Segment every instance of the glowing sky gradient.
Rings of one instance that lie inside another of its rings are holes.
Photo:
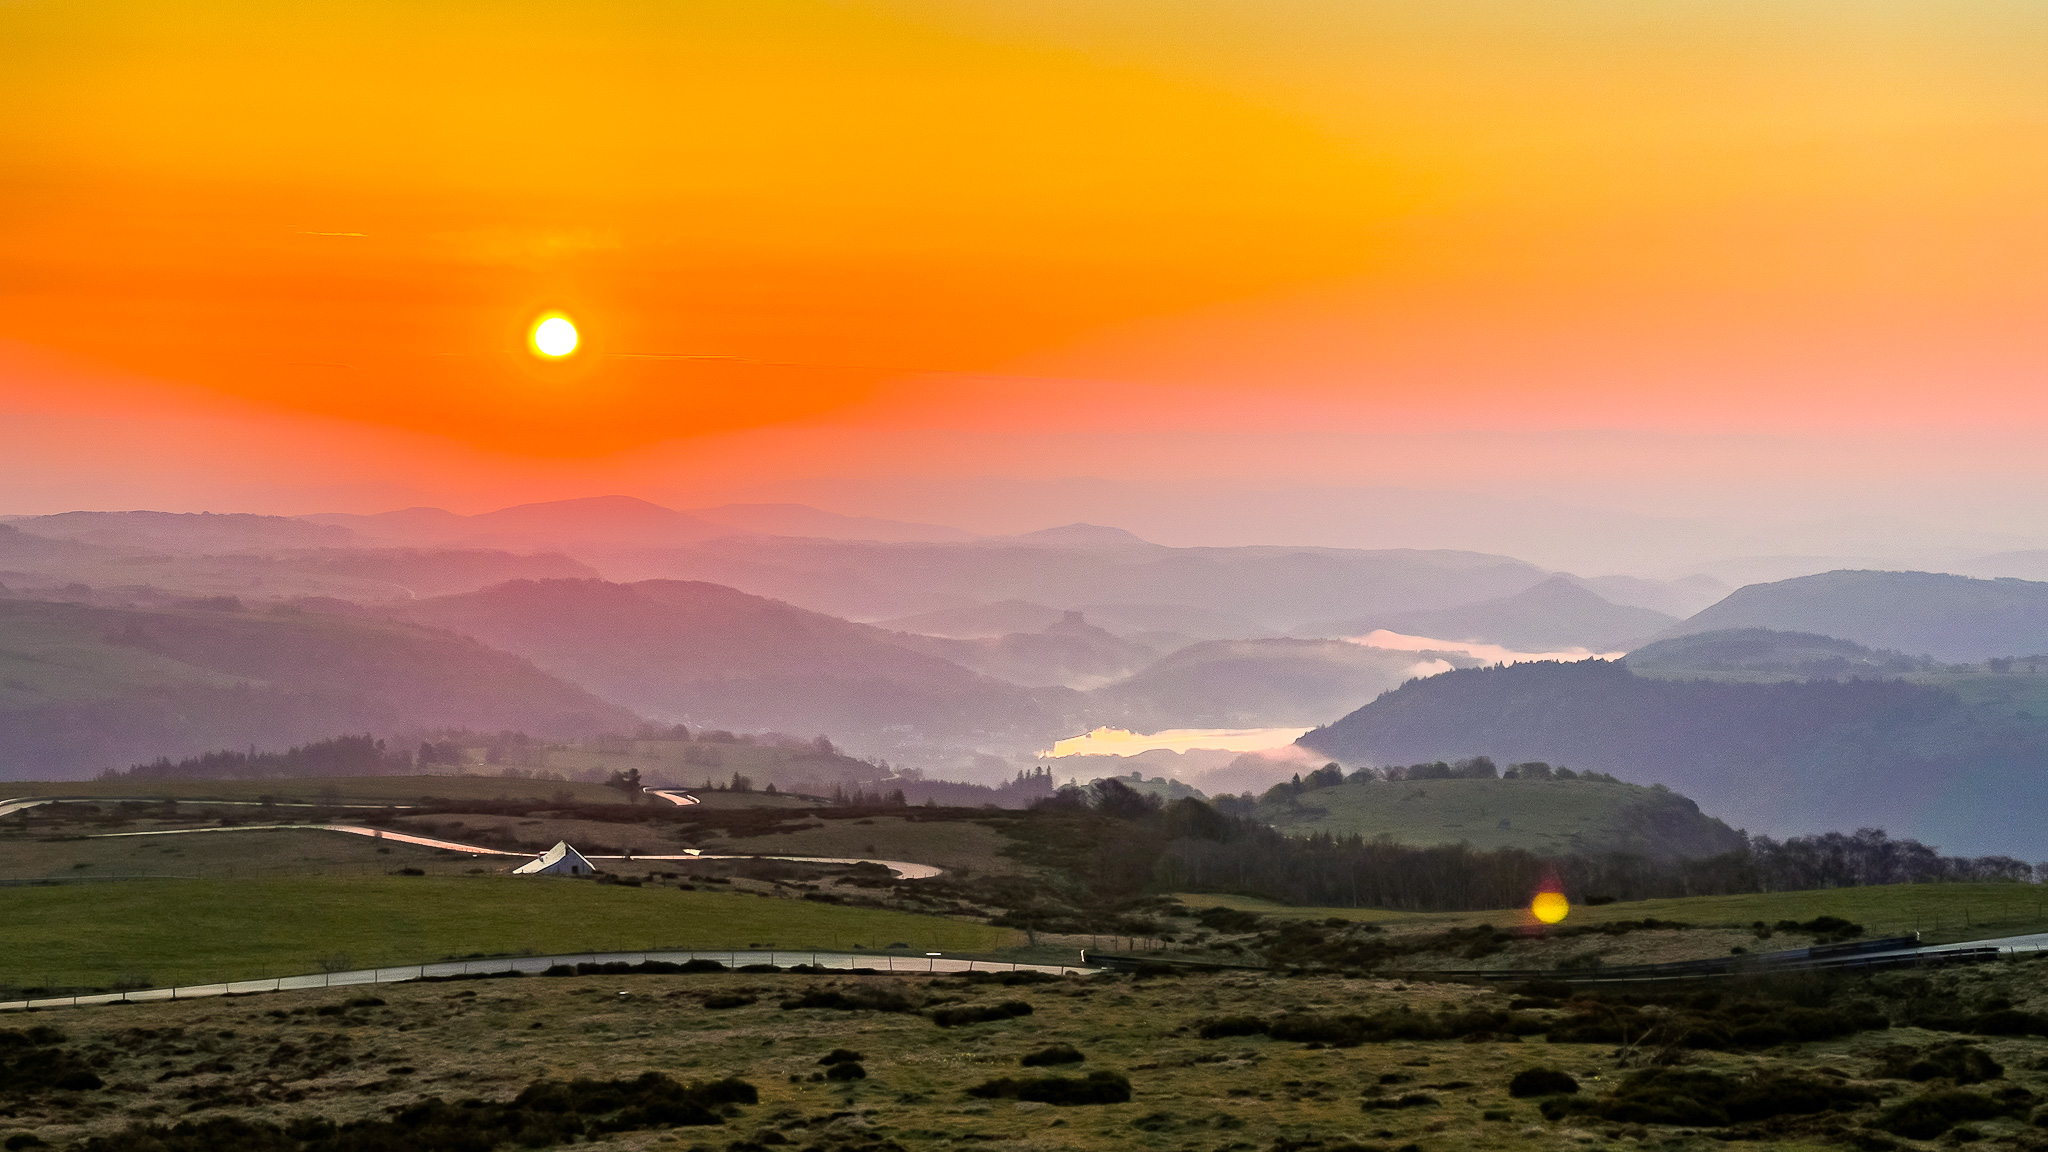
[[[246,0],[0,0],[0,407],[21,449],[0,467],[0,503],[22,512],[81,506],[376,508],[430,499],[467,508],[620,489],[678,504],[802,479],[990,475],[1559,487],[1580,497],[1657,484],[1667,501],[1713,504],[1731,486],[2040,489],[2048,400],[2048,7],[1990,0],[895,0],[251,3]],[[574,317],[584,344],[558,364],[525,354],[526,334],[551,309]],[[1475,461],[1515,479],[1459,481]]]

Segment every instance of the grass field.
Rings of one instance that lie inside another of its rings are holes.
[[[1654,918],[1704,925],[1748,925],[1755,921],[1808,920],[1824,915],[1838,916],[1863,925],[1870,936],[1903,935],[1918,931],[1931,943],[2048,930],[2048,888],[2016,883],[1903,885],[1635,901],[1573,907],[1565,923],[1571,925]],[[1292,907],[1247,897],[1192,893],[1178,896],[1191,907],[1225,906],[1282,918],[1320,919],[1334,917],[1378,923],[1392,929],[1437,930],[1482,922],[1505,926],[1525,917],[1519,910],[1430,913],[1407,913],[1365,909]]]
[[[1480,850],[1519,848],[1547,856],[1602,851],[1630,851],[1664,855],[1711,856],[1740,846],[1735,833],[1688,808],[1677,797],[1637,785],[1610,781],[1493,779],[1349,783],[1302,793],[1295,802],[1262,804],[1259,815],[1291,835],[1323,833],[1381,838],[1416,846],[1464,842]],[[1655,829],[1646,815],[1653,808],[1665,817]]]
[[[258,830],[160,836],[74,837],[59,839],[0,838],[0,880],[60,879],[94,881],[124,877],[220,879],[299,875],[378,875],[404,867],[459,874],[479,866],[501,871],[524,861],[480,858],[391,841],[381,842],[356,835],[310,829],[286,831]]]
[[[164,985],[320,971],[322,958],[346,953],[352,966],[409,963],[470,954],[552,953],[607,949],[747,947],[881,948],[904,942],[912,951],[987,952],[1020,941],[1022,933],[936,917],[731,893],[617,886],[534,877],[277,877],[230,881],[158,881],[0,889],[0,924],[5,924],[0,982],[14,986],[107,985],[126,976]]]

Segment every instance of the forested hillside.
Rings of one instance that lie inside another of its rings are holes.
[[[1970,853],[2027,852],[2036,841],[2032,814],[2048,797],[2048,710],[2039,700],[2048,677],[1980,675],[1945,684],[1874,680],[1737,683],[1635,676],[1623,663],[1586,661],[1461,670],[1407,684],[1300,740],[1304,747],[1351,764],[1382,764],[1488,755],[1507,760],[1547,760],[1673,787],[1738,827],[1774,836],[1872,825]]]

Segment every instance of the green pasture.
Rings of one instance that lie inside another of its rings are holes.
[[[1702,925],[1748,925],[1760,920],[1772,925],[1780,920],[1806,921],[1828,914],[1863,925],[1869,937],[1920,933],[1930,944],[2048,930],[2048,887],[2010,883],[1957,883],[1953,884],[1914,884],[1618,902],[1599,906],[1574,905],[1564,924],[1575,925],[1653,918]],[[1191,907],[1224,906],[1281,918],[1342,918],[1383,924],[1391,929],[1413,928],[1431,930],[1482,923],[1506,926],[1527,916],[1521,909],[1468,912],[1414,913],[1372,909],[1292,907],[1250,897],[1189,893],[1177,897]]]
[[[546,954],[601,950],[747,948],[883,949],[901,942],[910,951],[987,952],[1022,940],[1013,930],[913,914],[731,893],[606,885],[566,879],[497,877],[377,876],[145,881],[0,889],[0,919],[6,947],[0,950],[0,986],[105,986],[124,979],[163,985],[319,972],[323,966],[356,967],[412,963],[476,954]]]
[[[1293,803],[1263,803],[1259,814],[1288,835],[1359,835],[1369,840],[1384,837],[1415,847],[1464,842],[1481,851],[1515,848],[1546,855],[1618,850],[1706,856],[1737,847],[1736,834],[1692,810],[1675,796],[1637,785],[1612,781],[1485,779],[1349,783],[1302,793]],[[1648,815],[1652,809],[1663,811],[1662,827],[1654,826]]]
[[[254,829],[165,835],[128,836],[0,837],[0,880],[100,880],[137,877],[193,879],[227,879],[290,875],[381,875],[405,866],[456,874],[479,868],[502,872],[524,861],[519,858],[483,857],[317,829],[276,830]]]

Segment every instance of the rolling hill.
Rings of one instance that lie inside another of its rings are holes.
[[[1067,612],[1043,629],[988,638],[963,639],[900,633],[891,639],[905,648],[942,658],[982,674],[1027,687],[1065,687],[1086,690],[1119,680],[1155,660],[1159,654],[1150,647],[1123,639],[1086,621],[1081,612]]]
[[[1370,840],[1383,836],[1412,847],[1461,842],[1482,850],[1518,848],[1546,856],[1619,852],[1665,859],[1712,857],[1741,848],[1743,838],[1721,821],[1704,815],[1693,801],[1668,790],[1606,780],[1460,779],[1352,782],[1283,796],[1272,795],[1260,804],[1256,815],[1291,835],[1358,835]]]
[[[1745,627],[1811,633],[1854,641],[1865,646],[1959,662],[1973,662],[1992,657],[2048,653],[2048,583],[2007,578],[1987,580],[1939,573],[1844,570],[1743,587],[1663,634],[1669,637]]]
[[[1629,653],[1624,664],[1636,674],[1671,679],[1703,679],[1757,681],[1896,677],[1908,673],[1929,671],[1933,662],[1927,658],[1874,650],[1850,641],[1808,633],[1779,632],[1760,628],[1740,628],[1698,633],[1655,642]]]
[[[1304,726],[1349,710],[1417,674],[1418,666],[1442,659],[1454,665],[1476,663],[1463,655],[1388,651],[1337,640],[1269,639],[1201,642],[1172,653],[1130,677],[1089,693],[1092,722],[1140,731],[1173,727],[1255,728]]]
[[[865,749],[937,741],[1006,737],[1026,743],[1063,729],[1071,695],[1051,688],[1048,696],[980,675],[940,658],[903,647],[894,634],[713,584],[662,580],[623,584],[592,580],[516,581],[472,593],[395,605],[390,611],[403,619],[461,633],[522,656],[618,705],[665,720],[743,730],[773,730],[799,736],[823,734]]]
[[[1574,649],[1601,652],[1621,650],[1678,624],[1678,618],[1651,609],[1614,604],[1570,577],[1556,576],[1509,596],[1447,608],[1376,614],[1318,625],[1302,631],[1331,636],[1362,635],[1381,628],[1408,635],[1499,645],[1523,652],[1547,652]]]
[[[1871,825],[1942,846],[1949,852],[2039,854],[2042,843],[2035,814],[2048,798],[2048,675],[1972,673],[1929,678],[1929,682],[1865,679],[1743,683],[1637,675],[1625,664],[1593,660],[1460,670],[1407,684],[1301,739],[1303,747],[1350,764],[1388,764],[1489,755],[1501,761],[1543,760],[1670,786],[1742,828],[1775,836]]]
[[[179,757],[224,747],[281,747],[350,732],[390,732],[428,728],[519,729],[541,736],[568,738],[633,728],[639,718],[506,653],[462,637],[392,622],[278,609],[250,612],[227,602],[204,608],[136,610],[17,599],[0,601],[0,777],[51,779],[84,775],[162,756]]]

